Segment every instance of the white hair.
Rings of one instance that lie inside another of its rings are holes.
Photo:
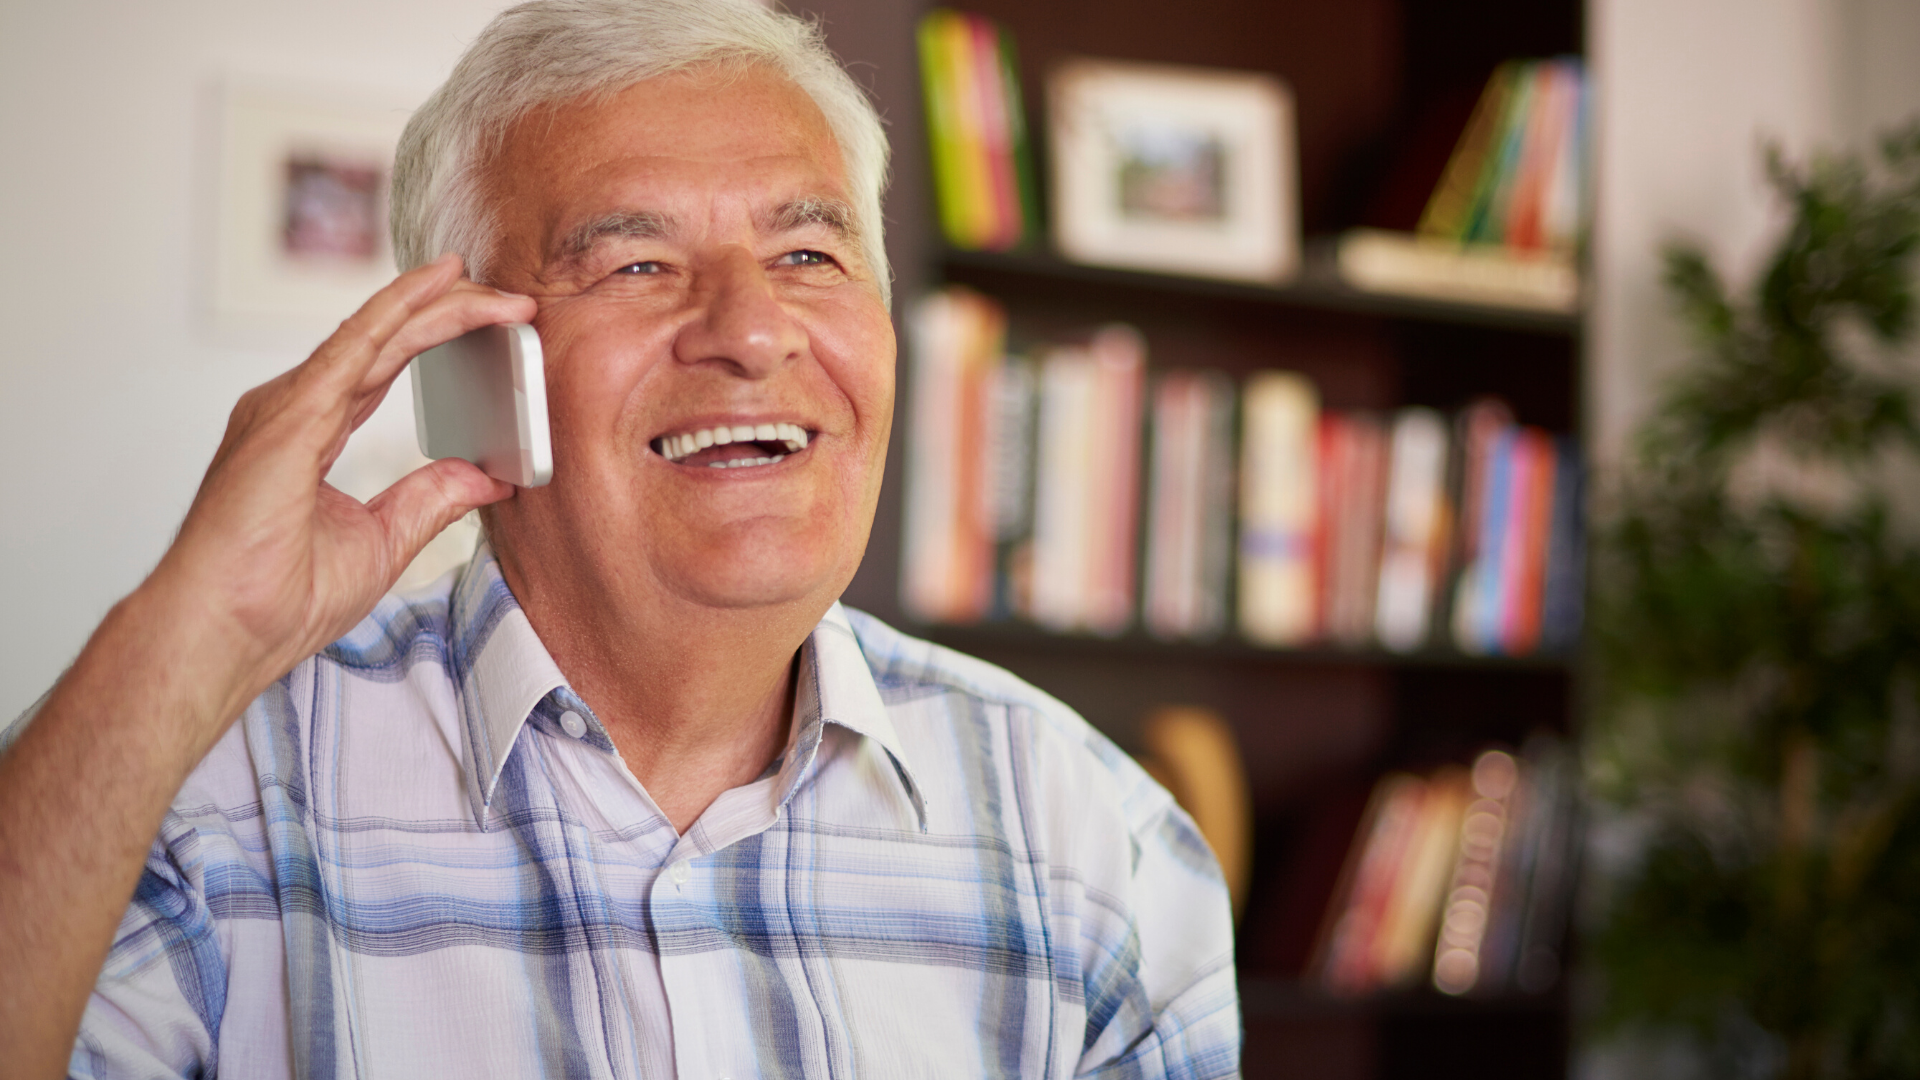
[[[451,251],[461,254],[473,280],[484,280],[494,251],[496,224],[482,201],[482,172],[513,122],[536,108],[579,99],[601,101],[639,82],[697,65],[768,66],[790,78],[821,109],[842,155],[864,258],[890,303],[890,277],[883,244],[881,197],[887,180],[887,143],[876,108],[826,47],[820,27],[806,19],[773,12],[750,0],[531,0],[504,11],[474,40],[447,80],[409,120],[397,149],[391,204],[391,228],[397,262],[404,271]]]

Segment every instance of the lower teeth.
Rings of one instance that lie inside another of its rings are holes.
[[[716,461],[708,463],[710,468],[735,468],[768,465],[776,463],[784,459],[786,455],[748,459],[738,459],[723,461]]]

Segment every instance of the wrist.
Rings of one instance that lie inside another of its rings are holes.
[[[189,768],[275,676],[261,674],[268,664],[256,640],[231,620],[210,609],[205,600],[158,571],[111,609],[62,683],[79,681],[86,696],[104,695],[89,712],[104,723],[124,723],[189,756]]]

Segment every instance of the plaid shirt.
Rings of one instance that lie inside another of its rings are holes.
[[[188,780],[170,809],[85,1015],[70,1067],[77,1077],[747,1077],[1226,1076],[1238,1073],[1239,1026],[1227,896],[1209,849],[1160,787],[1067,707],[998,669],[907,636],[836,605],[803,646],[792,730],[784,754],[759,781],[726,792],[679,836],[626,767],[592,709],[569,688],[482,546],[470,566],[424,593],[389,598],[349,635],[291,672],[254,703]]]

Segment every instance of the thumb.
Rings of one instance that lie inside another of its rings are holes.
[[[515,486],[487,475],[475,465],[461,459],[450,458],[433,461],[402,478],[366,505],[383,527],[387,536],[389,564],[397,575],[436,535],[469,511],[511,497]]]

